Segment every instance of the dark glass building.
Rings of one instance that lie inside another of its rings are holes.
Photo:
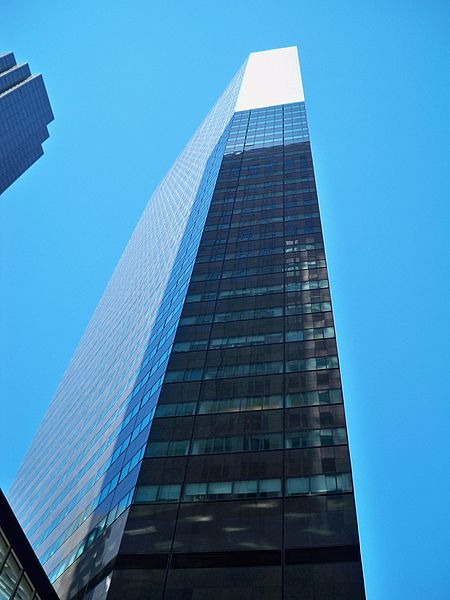
[[[11,490],[11,500],[60,598],[121,600],[125,598],[156,600],[359,600],[365,598],[347,435],[330,292],[304,100],[295,47],[251,54],[153,195],[92,318]]]
[[[43,80],[42,75],[32,75],[28,63],[17,64],[13,52],[0,54],[0,195],[43,154],[42,144],[49,136],[47,125],[54,119]]]
[[[0,600],[59,600],[57,596],[18,522],[2,491],[0,489]]]

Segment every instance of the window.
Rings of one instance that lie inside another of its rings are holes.
[[[325,429],[308,430],[296,432],[286,432],[285,445],[287,449],[314,447],[338,445],[347,443],[347,437],[345,428],[331,428]]]
[[[214,317],[214,322],[227,322],[231,321],[255,319],[268,318],[282,316],[283,314],[283,307],[281,306],[275,307],[259,308],[235,311],[216,313]]]
[[[236,336],[223,338],[213,338],[210,342],[210,348],[212,349],[229,347],[229,348],[242,346],[253,345],[277,343],[283,342],[284,336],[283,332],[274,332],[270,333],[253,335]]]
[[[200,402],[199,407],[199,414],[203,414],[225,412],[235,412],[261,410],[265,410],[281,408],[283,404],[283,395],[275,395],[247,397],[227,398]]]
[[[191,381],[200,380],[202,377],[202,369],[187,369],[183,370],[173,370],[166,372],[165,383],[171,383],[187,381]]]
[[[181,491],[181,484],[167,484],[165,485],[151,485],[137,486],[134,499],[134,503],[141,504],[159,502],[179,502]]]
[[[18,562],[15,558],[12,552],[10,552],[2,569],[1,574],[1,586],[0,590],[3,598],[10,598],[15,587],[19,579],[22,570]]]
[[[9,549],[9,545],[6,539],[2,534],[0,529],[0,566],[3,564],[4,560]]]
[[[182,502],[192,502],[210,500],[235,499],[275,497],[281,496],[282,490],[281,479],[263,479],[259,480],[251,480],[199,483],[187,483],[184,488]]]
[[[246,452],[270,450],[282,448],[282,433],[263,433],[246,436],[237,436],[197,439],[193,439],[191,454],[205,454],[235,452]]]
[[[209,367],[205,369],[205,379],[216,379],[234,377],[244,377],[248,376],[281,373],[283,372],[283,361],[273,361],[271,362],[258,362],[243,364],[230,365]]]
[[[34,597],[34,589],[25,574],[23,574],[20,581],[19,585],[16,591],[14,596],[14,600],[32,600]]]
[[[181,326],[201,324],[207,324],[212,322],[213,314],[198,314],[200,315],[185,316],[180,318],[179,325]]]
[[[286,332],[286,342],[294,342],[307,340],[320,339],[325,339],[334,337],[335,333],[333,327],[329,327],[323,328],[318,327],[313,329],[295,330],[291,330]]]
[[[351,476],[350,473],[341,473],[339,474],[327,474],[315,475],[307,477],[303,477],[287,478],[286,483],[286,495],[318,494],[325,493],[333,493],[352,492]]]
[[[286,366],[287,372],[306,371],[317,370],[330,369],[334,369],[338,368],[338,361],[337,356],[326,356],[324,357],[315,357],[311,358],[294,360],[290,360],[286,361]]]
[[[320,302],[302,304],[298,303],[291,303],[287,304],[286,309],[286,314],[289,315],[306,314],[320,312],[326,312],[331,311],[331,303],[327,301],[328,302],[322,302],[318,301]]]
[[[283,292],[283,284],[275,284],[275,285],[255,287],[250,287],[233,289],[229,290],[224,290],[219,293],[219,299],[230,298],[234,297],[247,296],[252,296],[261,295],[279,292]]]
[[[172,441],[165,441],[157,442],[151,441],[147,446],[145,454],[146,457],[169,456],[180,456],[188,454],[190,444],[189,440],[176,440]]]
[[[196,402],[182,402],[180,403],[162,404],[158,404],[156,409],[155,416],[158,418],[163,417],[182,416],[195,414],[196,406]]]
[[[204,340],[197,340],[177,342],[173,346],[172,352],[181,352],[192,351],[203,350],[207,349],[208,345],[208,340],[206,339]]]
[[[329,390],[324,390],[293,393],[288,393],[286,397],[286,408],[295,407],[342,403],[342,393],[340,389],[333,389]]]

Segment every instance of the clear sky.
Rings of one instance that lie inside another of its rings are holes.
[[[18,61],[28,61],[34,73],[43,73],[55,115],[43,157],[0,198],[1,280],[1,486],[7,489],[149,195],[249,52],[298,44],[310,126],[329,265],[349,427],[368,600],[442,600],[450,598],[449,533],[450,529],[449,442],[449,178],[447,167],[449,140],[449,3],[437,0],[353,1],[225,1],[93,0],[30,2],[3,0],[0,5],[0,51],[14,50]]]

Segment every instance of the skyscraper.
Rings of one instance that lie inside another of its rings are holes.
[[[67,370],[14,483],[9,497],[60,598],[201,600],[362,599],[364,592],[348,445],[329,286],[303,93],[295,47],[251,54],[185,148],[149,201]]]
[[[18,65],[12,52],[0,54],[0,195],[43,154],[42,144],[49,136],[47,126],[54,118],[49,102],[42,75],[32,75],[28,64],[24,63]]]

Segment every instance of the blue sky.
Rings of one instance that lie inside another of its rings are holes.
[[[55,116],[43,157],[0,198],[1,281],[1,356],[2,432],[0,438],[1,486],[7,489],[95,306],[151,192],[249,52],[291,45],[299,47],[327,250],[343,376],[368,600],[449,598],[448,538],[450,497],[448,479],[449,452],[448,270],[449,256],[448,160],[449,24],[448,3],[441,1],[352,2],[253,1],[203,2],[117,0],[37,3],[5,0],[0,5],[0,51],[14,50],[18,61],[28,61],[33,72],[43,72]]]

